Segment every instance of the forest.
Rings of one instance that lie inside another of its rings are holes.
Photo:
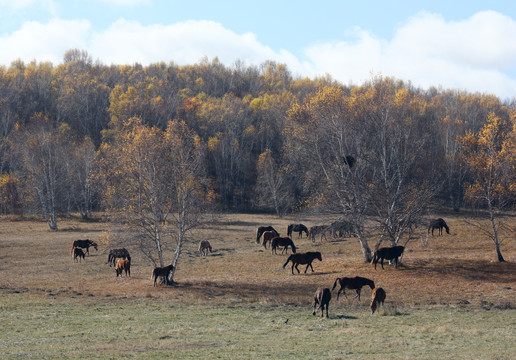
[[[460,211],[466,207],[485,210],[490,216],[496,237],[495,211],[515,208],[516,183],[516,99],[503,101],[496,96],[435,87],[423,90],[403,81],[379,75],[360,85],[345,85],[333,80],[330,75],[313,79],[293,77],[286,65],[270,61],[258,66],[247,66],[242,61],[226,67],[216,58],[185,66],[162,62],[149,65],[106,65],[95,62],[86,51],[71,49],[65,53],[62,64],[14,61],[9,67],[0,67],[0,214],[41,214],[51,229],[58,229],[58,217],[77,212],[87,220],[93,211],[107,211],[120,221],[133,223],[144,231],[144,222],[154,229],[153,238],[159,240],[158,225],[171,214],[183,214],[181,234],[197,221],[195,215],[207,210],[274,213],[279,216],[302,211],[339,214],[352,222],[366,260],[371,256],[367,239],[371,219],[384,239],[393,244],[410,234],[430,206]]]

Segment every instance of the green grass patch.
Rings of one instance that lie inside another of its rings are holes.
[[[372,316],[367,307],[330,304],[330,319],[312,316],[310,306],[247,304],[216,304],[187,305],[153,299],[126,300],[114,299],[112,303],[73,303],[66,299],[25,298],[27,294],[14,294],[0,291],[0,352],[4,358],[112,358],[237,359],[346,359],[396,358],[401,359],[509,359],[515,352],[516,309],[509,310],[443,306],[417,308],[388,309]]]

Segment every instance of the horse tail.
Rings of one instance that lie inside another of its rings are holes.
[[[337,278],[334,283],[332,288],[331,291],[333,291],[337,285],[337,284],[340,279],[341,278]]]
[[[293,255],[289,256],[286,262],[284,263],[283,268],[287,267],[286,266],[291,260],[293,256],[291,256]]]

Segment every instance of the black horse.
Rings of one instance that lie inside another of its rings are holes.
[[[287,228],[287,236],[290,237],[292,236],[292,232],[298,232],[300,238],[301,236],[302,238],[302,233],[305,232],[307,237],[308,237],[309,234],[308,229],[305,225],[301,224],[289,224]]]
[[[375,287],[374,281],[366,278],[357,276],[353,278],[346,277],[338,278],[336,279],[333,286],[331,290],[332,292],[339,282],[340,288],[337,293],[337,301],[341,292],[346,296],[345,291],[346,288],[351,289],[355,289],[357,294],[355,297],[360,301],[360,295],[362,286],[368,286],[372,289],[376,288]]]
[[[326,318],[328,318],[328,306],[331,299],[331,291],[327,288],[318,288],[314,294],[314,298],[313,315],[316,315],[316,309],[318,304],[321,311],[321,317],[323,317],[324,313],[324,309],[326,309]]]
[[[257,229],[257,236],[256,241],[259,245],[260,241],[260,239],[262,235],[265,231],[272,231],[276,233],[276,236],[279,236],[279,233],[271,226],[262,226]]]
[[[131,257],[128,251],[124,248],[121,248],[117,249],[111,249],[108,255],[108,260],[107,262],[109,263],[110,267],[116,265],[116,260],[119,258],[123,259],[127,259],[131,262]]]
[[[294,274],[293,270],[294,266],[298,272],[299,274],[300,272],[297,265],[301,264],[307,264],[306,268],[304,272],[306,273],[309,266],[314,272],[314,270],[312,264],[313,260],[316,259],[322,261],[322,256],[320,252],[309,252],[305,253],[302,253],[292,254],[287,260],[283,266],[284,269],[291,260],[292,262],[292,274]]]
[[[445,221],[441,218],[437,218],[430,221],[428,228],[427,234],[431,232],[433,237],[433,235],[434,229],[438,229],[438,232],[439,236],[442,236],[442,232],[443,228],[445,229],[447,234],[449,234],[449,228]]]
[[[79,248],[86,249],[85,255],[86,254],[90,255],[89,254],[89,248],[90,246],[94,247],[95,250],[98,250],[98,246],[97,243],[96,243],[91,240],[88,239],[84,240],[74,240],[72,247],[72,251],[73,253],[73,249],[77,247]]]
[[[395,268],[397,268],[398,264],[398,258],[400,257],[404,250],[404,246],[396,246],[392,247],[389,247],[381,248],[375,251],[374,253],[372,262],[373,262],[375,266],[375,271],[377,264],[380,260],[382,269],[384,269],[383,265],[384,259],[390,260],[394,260],[395,264]]]
[[[168,277],[170,272],[173,271],[174,267],[171,263],[170,265],[163,267],[156,267],[154,268],[152,277],[154,281],[154,287],[156,286],[156,282],[158,277],[160,277],[164,278],[164,282],[168,284],[169,282]]]
[[[271,254],[276,253],[276,249],[279,247],[283,247],[281,254],[282,252],[282,254],[287,251],[289,246],[291,247],[293,253],[295,254],[296,252],[296,247],[293,242],[289,237],[276,237],[272,239],[271,246]]]

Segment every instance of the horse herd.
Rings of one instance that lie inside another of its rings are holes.
[[[260,239],[263,235],[263,240],[262,244],[266,250],[268,244],[271,243],[271,253],[275,254],[278,247],[282,247],[282,254],[288,251],[289,246],[293,254],[289,256],[283,266],[284,269],[288,263],[292,263],[291,271],[294,275],[294,268],[300,273],[298,265],[306,265],[304,273],[310,268],[314,271],[312,263],[315,259],[322,261],[322,256],[320,252],[316,252],[296,253],[296,247],[291,238],[293,232],[297,232],[300,238],[304,232],[314,242],[317,235],[321,235],[321,242],[328,232],[334,236],[355,236],[352,223],[345,221],[336,221],[329,225],[322,225],[312,226],[309,230],[304,224],[290,224],[287,228],[287,237],[281,237],[278,231],[271,226],[263,226],[258,228],[256,242],[260,245]],[[341,293],[346,296],[345,289],[354,289],[356,292],[356,297],[360,302],[360,295],[362,287],[369,286],[372,290],[372,294],[370,306],[371,312],[373,315],[379,305],[383,306],[386,296],[386,291],[380,287],[375,287],[374,281],[360,276],[354,277],[341,277],[336,279],[331,289],[324,287],[318,287],[314,295],[313,315],[315,315],[317,307],[321,310],[321,317],[326,309],[326,317],[328,317],[328,308],[331,298],[331,294],[338,284],[341,286],[337,293],[337,301]],[[404,250],[404,246],[387,247],[378,248],[374,251],[372,261],[376,271],[378,262],[384,270],[384,260],[388,260],[395,265],[396,270],[399,263],[399,259],[402,255]],[[449,227],[441,217],[437,219],[431,220],[427,228],[427,234],[433,233],[436,228],[439,232],[440,237],[444,228],[449,235]]]
[[[277,248],[282,248],[281,254],[287,253],[289,246],[292,252],[283,265],[283,269],[291,262],[291,271],[294,276],[294,267],[300,274],[299,265],[306,265],[304,273],[310,268],[314,272],[312,262],[316,259],[322,262],[322,254],[318,252],[297,253],[297,249],[291,237],[293,232],[297,232],[300,238],[304,232],[314,243],[316,236],[321,235],[321,240],[328,233],[334,236],[354,236],[353,224],[343,220],[334,222],[329,225],[312,226],[309,230],[304,224],[290,224],[287,228],[287,237],[281,237],[278,231],[271,226],[262,226],[258,228],[256,241],[259,245],[263,235],[263,245],[266,250],[269,243],[272,254],[276,254]],[[340,287],[337,293],[337,301],[341,293],[345,296],[345,288],[357,291],[355,297],[360,301],[361,288],[368,285],[372,290],[370,309],[373,315],[379,304],[383,305],[386,297],[385,289],[376,287],[374,281],[363,277],[356,276],[352,278],[348,277],[340,277],[336,279],[331,289],[319,286],[314,295],[313,316],[318,306],[323,317],[325,309],[328,318],[328,306],[331,299],[331,293],[339,283]],[[121,276],[125,272],[125,276],[130,276],[131,257],[127,249],[123,248],[109,250],[107,263],[115,268],[116,277]],[[377,248],[373,254],[372,262],[376,270],[378,262],[384,270],[384,260],[388,260],[398,267],[399,259],[403,254],[404,246]],[[73,262],[81,262],[89,252],[90,246],[98,251],[98,245],[90,239],[84,240],[74,240],[72,247]],[[151,278],[155,286],[159,277],[162,283],[168,283],[169,274],[174,270],[173,264],[163,267],[155,267]],[[427,234],[437,229],[441,237],[443,228],[449,235],[449,227],[441,217],[430,221],[427,230]],[[206,256],[214,250],[208,240],[201,240],[198,250],[202,256]]]

